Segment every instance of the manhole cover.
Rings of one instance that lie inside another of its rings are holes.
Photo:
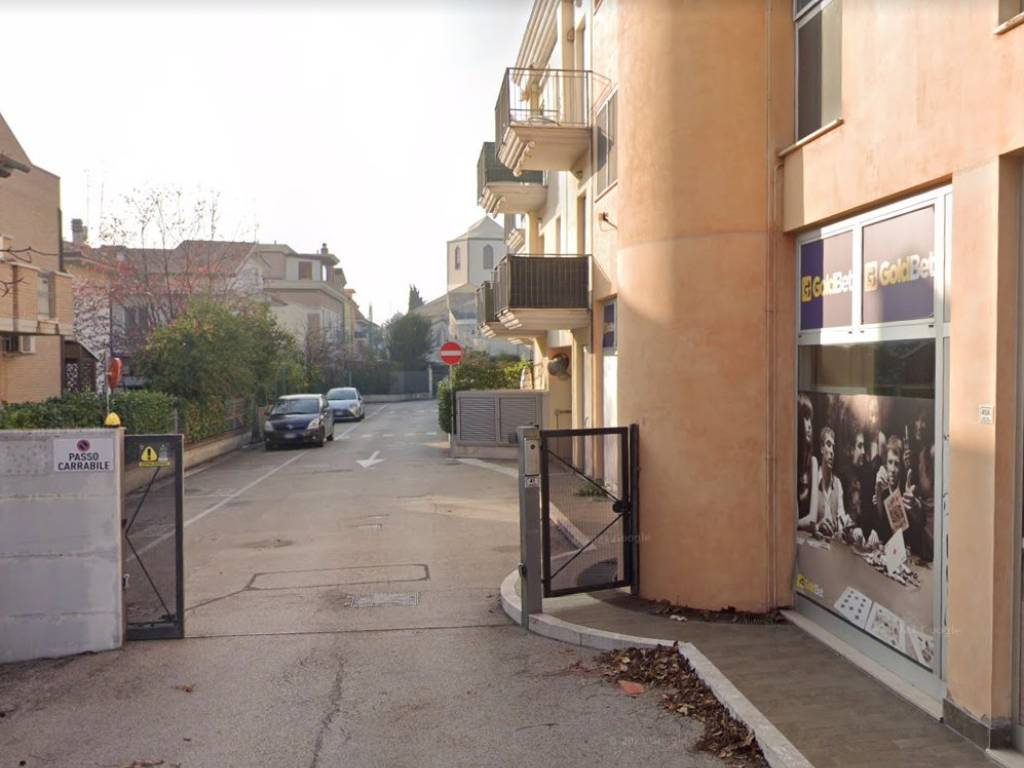
[[[419,593],[373,593],[364,595],[356,595],[352,596],[351,608],[396,607],[405,607],[418,605]]]

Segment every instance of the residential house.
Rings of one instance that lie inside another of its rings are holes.
[[[0,403],[41,400],[62,394],[65,342],[74,350],[72,278],[64,269],[61,253],[61,223],[59,177],[33,164],[5,120],[0,115]]]
[[[984,745],[1024,744],[1024,621],[1021,538],[1024,527],[1022,248],[1024,181],[1024,8],[1019,0],[935,4],[932,0],[756,0],[680,3],[673,0],[535,0],[517,56],[498,80],[496,135],[480,149],[478,197],[488,214],[505,214],[509,253],[480,288],[483,328],[496,337],[530,337],[539,360],[568,356],[569,378],[549,393],[580,427],[636,423],[640,432],[639,594],[697,608],[763,611],[787,605],[912,689],[953,726]]]
[[[64,248],[69,270],[77,277],[76,298],[79,308],[76,330],[92,349],[104,350],[125,360],[128,386],[138,382],[131,372],[131,359],[152,328],[175,318],[192,296],[201,295],[232,301],[241,297],[268,303],[281,326],[292,333],[301,347],[316,346],[309,353],[354,354],[357,306],[337,258],[323,246],[317,254],[299,254],[287,245],[230,241],[186,240],[171,249],[88,246],[86,233],[79,220],[72,221],[73,241]]]

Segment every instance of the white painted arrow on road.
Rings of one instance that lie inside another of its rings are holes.
[[[362,460],[357,460],[357,463],[364,468],[369,468],[385,460],[378,457],[381,451],[377,450],[368,459]]]

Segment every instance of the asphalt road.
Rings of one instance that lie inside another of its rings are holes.
[[[505,475],[449,459],[433,403],[404,403],[371,408],[364,423],[337,426],[337,440],[322,448],[242,451],[186,478],[186,640],[134,642],[115,652],[0,667],[0,765],[90,768],[303,766],[544,766],[721,765],[717,760],[688,752],[698,727],[661,712],[651,697],[629,698],[602,680],[568,669],[593,654],[527,634],[507,620],[498,606],[498,585],[519,560],[515,481]]]

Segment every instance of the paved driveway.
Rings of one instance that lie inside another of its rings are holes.
[[[336,442],[323,448],[242,452],[186,478],[187,640],[131,643],[117,652],[0,667],[0,766],[120,767],[150,765],[222,768],[230,766],[467,766],[552,765],[581,767],[639,765],[712,766],[720,762],[687,752],[696,730],[648,701],[630,699],[602,681],[567,671],[570,665],[591,655],[526,633],[507,621],[497,604],[497,586],[518,560],[515,485],[510,477],[448,459],[432,403],[405,403],[372,408],[362,424],[338,425]]]

